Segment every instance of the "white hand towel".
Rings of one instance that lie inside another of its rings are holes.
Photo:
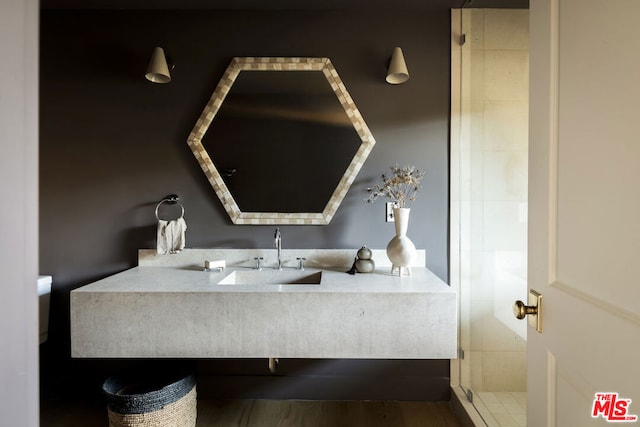
[[[186,240],[185,239],[186,223],[182,217],[171,221],[158,220],[157,239],[157,254],[176,253],[184,249]]]
[[[172,248],[174,253],[183,250],[185,247],[186,240],[185,239],[185,233],[187,228],[186,223],[183,217],[170,221],[169,225],[172,229]]]

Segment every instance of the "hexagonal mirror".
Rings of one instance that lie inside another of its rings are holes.
[[[188,138],[188,144],[233,223],[238,224],[329,224],[375,143],[374,138],[333,66],[328,58],[265,58],[243,57],[233,59],[221,79]]]

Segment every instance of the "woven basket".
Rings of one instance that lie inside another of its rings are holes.
[[[103,390],[107,398],[109,423],[109,427],[195,427],[197,414],[196,395],[196,381],[193,375],[180,376],[174,375],[166,376],[162,379],[146,376],[139,376],[129,377],[115,376],[108,379],[103,385]]]

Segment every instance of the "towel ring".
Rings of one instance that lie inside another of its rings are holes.
[[[158,212],[161,205],[165,203],[170,204],[176,204],[176,203],[180,206],[181,210],[181,215],[177,219],[183,218],[185,210],[177,195],[169,195],[160,201],[157,205],[155,209],[155,217],[159,222],[160,218]]]

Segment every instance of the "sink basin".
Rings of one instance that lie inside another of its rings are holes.
[[[322,275],[321,271],[278,270],[265,270],[241,271],[235,270],[218,282],[219,285],[258,285],[262,284],[269,285],[319,285],[321,281]]]

